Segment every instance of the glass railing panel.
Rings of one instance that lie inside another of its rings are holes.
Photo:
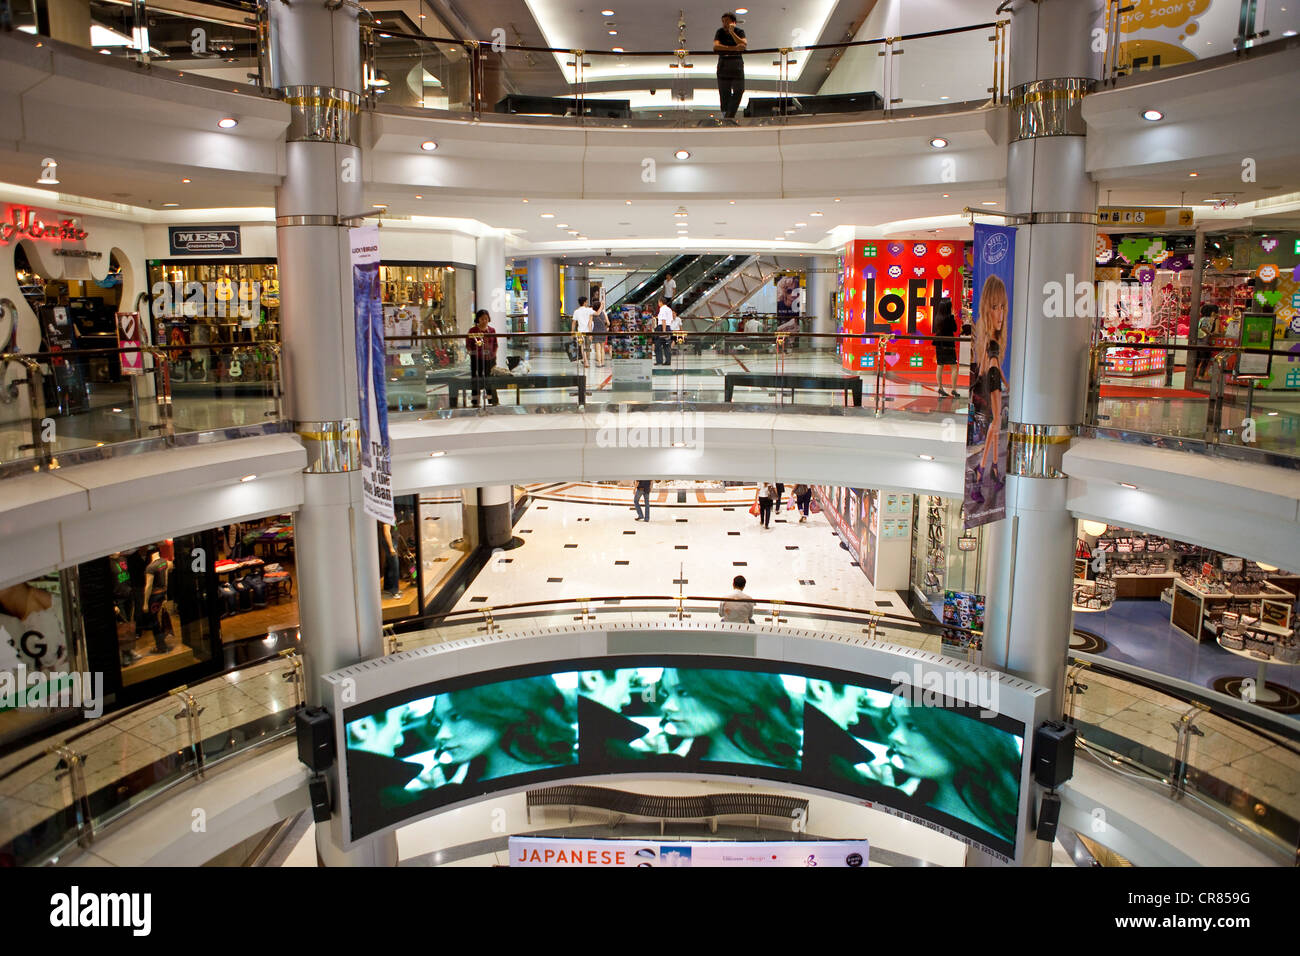
[[[571,52],[509,45],[504,47],[488,43],[479,46],[481,78],[479,100],[483,114],[496,114],[578,119],[579,114],[577,61]]]
[[[1297,35],[1300,31],[1300,5],[1286,0],[1269,0],[1261,5],[1263,9],[1257,11],[1255,21],[1255,38],[1248,40],[1247,46],[1255,46],[1265,43],[1276,42]]]
[[[140,58],[146,51],[150,65],[240,84],[257,84],[259,68],[258,35],[253,7],[235,3],[188,3],[173,9],[166,3],[146,5],[144,28],[135,19],[132,5],[91,2],[97,24],[105,17],[108,29],[99,35],[115,44],[123,37],[131,39],[132,54]],[[126,54],[127,47],[111,46],[103,49]]]
[[[471,55],[463,44],[444,41],[419,39],[409,36],[393,36],[377,28],[375,32],[374,72],[368,80],[378,105],[385,105],[465,112],[472,109],[473,84]]]
[[[794,62],[790,68],[799,109],[822,113],[832,112],[831,107],[840,107],[838,111],[855,112],[881,110],[885,108],[886,86],[886,44],[882,41],[856,43],[816,50],[798,50],[789,58]]]
[[[893,68],[890,109],[903,109],[967,102],[984,102],[992,97],[995,84],[994,66],[995,30],[991,27],[986,30],[904,39],[890,45],[890,58]]]
[[[271,342],[251,342],[246,344],[212,345],[171,352],[172,413],[176,432],[203,431],[228,427],[264,424],[280,418],[278,348]],[[145,408],[146,422],[157,423],[158,408],[156,404]]]
[[[1119,75],[1141,74],[1233,52],[1240,44],[1242,3],[1231,0],[1205,5],[1160,3],[1156,0],[1139,0],[1139,2],[1122,4],[1119,33],[1120,41],[1116,63]],[[1256,0],[1246,0],[1253,6]]]

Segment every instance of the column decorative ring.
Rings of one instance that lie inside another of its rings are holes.
[[[345,419],[340,421],[304,421],[295,423],[295,430],[302,441],[307,454],[308,464],[304,472],[310,474],[332,474],[359,471],[361,458],[359,421],[355,419]]]
[[[347,90],[322,86],[304,85],[283,87],[284,100],[291,109],[290,122],[286,137],[286,142],[322,142],[353,146],[360,146],[359,130],[360,94]]]
[[[1052,136],[1084,136],[1087,130],[1081,109],[1083,99],[1093,88],[1095,81],[1085,78],[1054,78],[1034,81],[1012,89],[1010,100],[1012,141]]]
[[[1064,455],[1076,433],[1075,425],[1050,425],[1015,423],[1009,423],[1008,433],[1009,445],[1007,470],[1010,475],[1029,478],[1067,478],[1061,469]]]

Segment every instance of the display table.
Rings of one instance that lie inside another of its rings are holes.
[[[1277,704],[1283,699],[1281,694],[1268,688],[1266,680],[1266,670],[1269,665],[1280,666],[1296,666],[1297,662],[1282,661],[1272,657],[1261,659],[1253,656],[1252,652],[1225,646],[1219,639],[1219,646],[1224,650],[1240,657],[1248,658],[1258,664],[1257,672],[1255,678],[1255,701],[1264,704]],[[1266,625],[1255,625],[1255,629],[1277,632],[1282,629],[1271,628]]]
[[[1134,574],[1113,574],[1117,599],[1130,598],[1152,598],[1159,599],[1163,591],[1180,578],[1177,573],[1171,571],[1164,573],[1142,575]]]
[[[1128,378],[1163,373],[1165,369],[1165,349],[1127,348],[1121,347],[1116,349],[1108,350],[1105,360],[1105,376]]]
[[[1290,595],[1282,589],[1264,581],[1265,591],[1239,594],[1229,593],[1213,593],[1202,590],[1179,578],[1174,583],[1174,592],[1170,616],[1171,625],[1199,644],[1205,639],[1206,626],[1205,619],[1210,610],[1236,603],[1248,603],[1252,601],[1288,599]]]

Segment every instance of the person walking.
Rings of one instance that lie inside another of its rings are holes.
[[[1201,306],[1198,324],[1198,340],[1196,344],[1204,346],[1209,346],[1209,338],[1216,334],[1218,317],[1218,306],[1212,303],[1206,303]],[[1209,368],[1215,353],[1207,348],[1196,352],[1193,382],[1199,381],[1208,375]]]
[[[769,530],[773,507],[773,499],[776,493],[775,485],[768,482],[761,482],[758,489],[759,519],[762,528]]]
[[[481,394],[494,366],[497,352],[497,340],[495,330],[490,324],[490,312],[486,309],[481,309],[476,312],[474,326],[466,337],[466,348],[470,359],[472,394],[472,405],[478,407]],[[488,388],[488,394],[491,404],[498,405],[498,397],[495,388]]]
[[[652,480],[639,480],[635,482],[634,499],[634,504],[637,514],[636,521],[649,521],[650,495]]]
[[[806,523],[809,514],[812,492],[811,486],[804,484],[796,484],[793,490],[796,498],[796,505],[800,513],[799,523]]]
[[[755,603],[753,598],[745,593],[746,579],[743,575],[736,575],[733,580],[733,591],[720,604],[719,614],[723,621],[738,623],[752,623],[753,614]]]
[[[677,285],[672,274],[668,274],[665,279],[663,290],[663,297],[671,304],[676,297],[677,291]]]
[[[659,299],[660,306],[656,320],[657,332],[655,338],[655,364],[667,366],[671,364],[671,332],[676,318],[669,304],[663,297]]]
[[[775,484],[776,494],[774,501],[775,503],[775,513],[779,515],[784,495],[785,484],[779,482]]]
[[[584,368],[588,366],[587,357],[587,341],[592,331],[595,312],[588,304],[588,297],[579,297],[578,302],[578,307],[574,312],[572,317],[574,337],[578,344],[581,364]]]
[[[744,92],[744,59],[742,54],[747,48],[746,33],[737,26],[737,18],[734,13],[728,12],[721,15],[722,27],[715,32],[713,51],[718,54],[717,75],[721,114],[732,126]]]
[[[952,386],[951,397],[959,397],[958,388],[958,376],[959,372],[956,337],[958,329],[951,299],[945,298],[936,303],[933,330],[935,338],[936,373],[939,397],[950,397],[943,387],[945,366],[950,368]]]
[[[609,320],[605,302],[602,297],[599,310],[594,315],[592,321],[592,327],[593,363],[597,366],[605,366],[605,348],[608,340]]]

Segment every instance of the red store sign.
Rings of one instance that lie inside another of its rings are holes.
[[[79,227],[75,219],[59,218],[60,214],[21,205],[8,205],[5,210],[4,218],[0,225],[0,243],[24,239],[42,239],[54,241],[84,241],[88,235],[87,231]]]

